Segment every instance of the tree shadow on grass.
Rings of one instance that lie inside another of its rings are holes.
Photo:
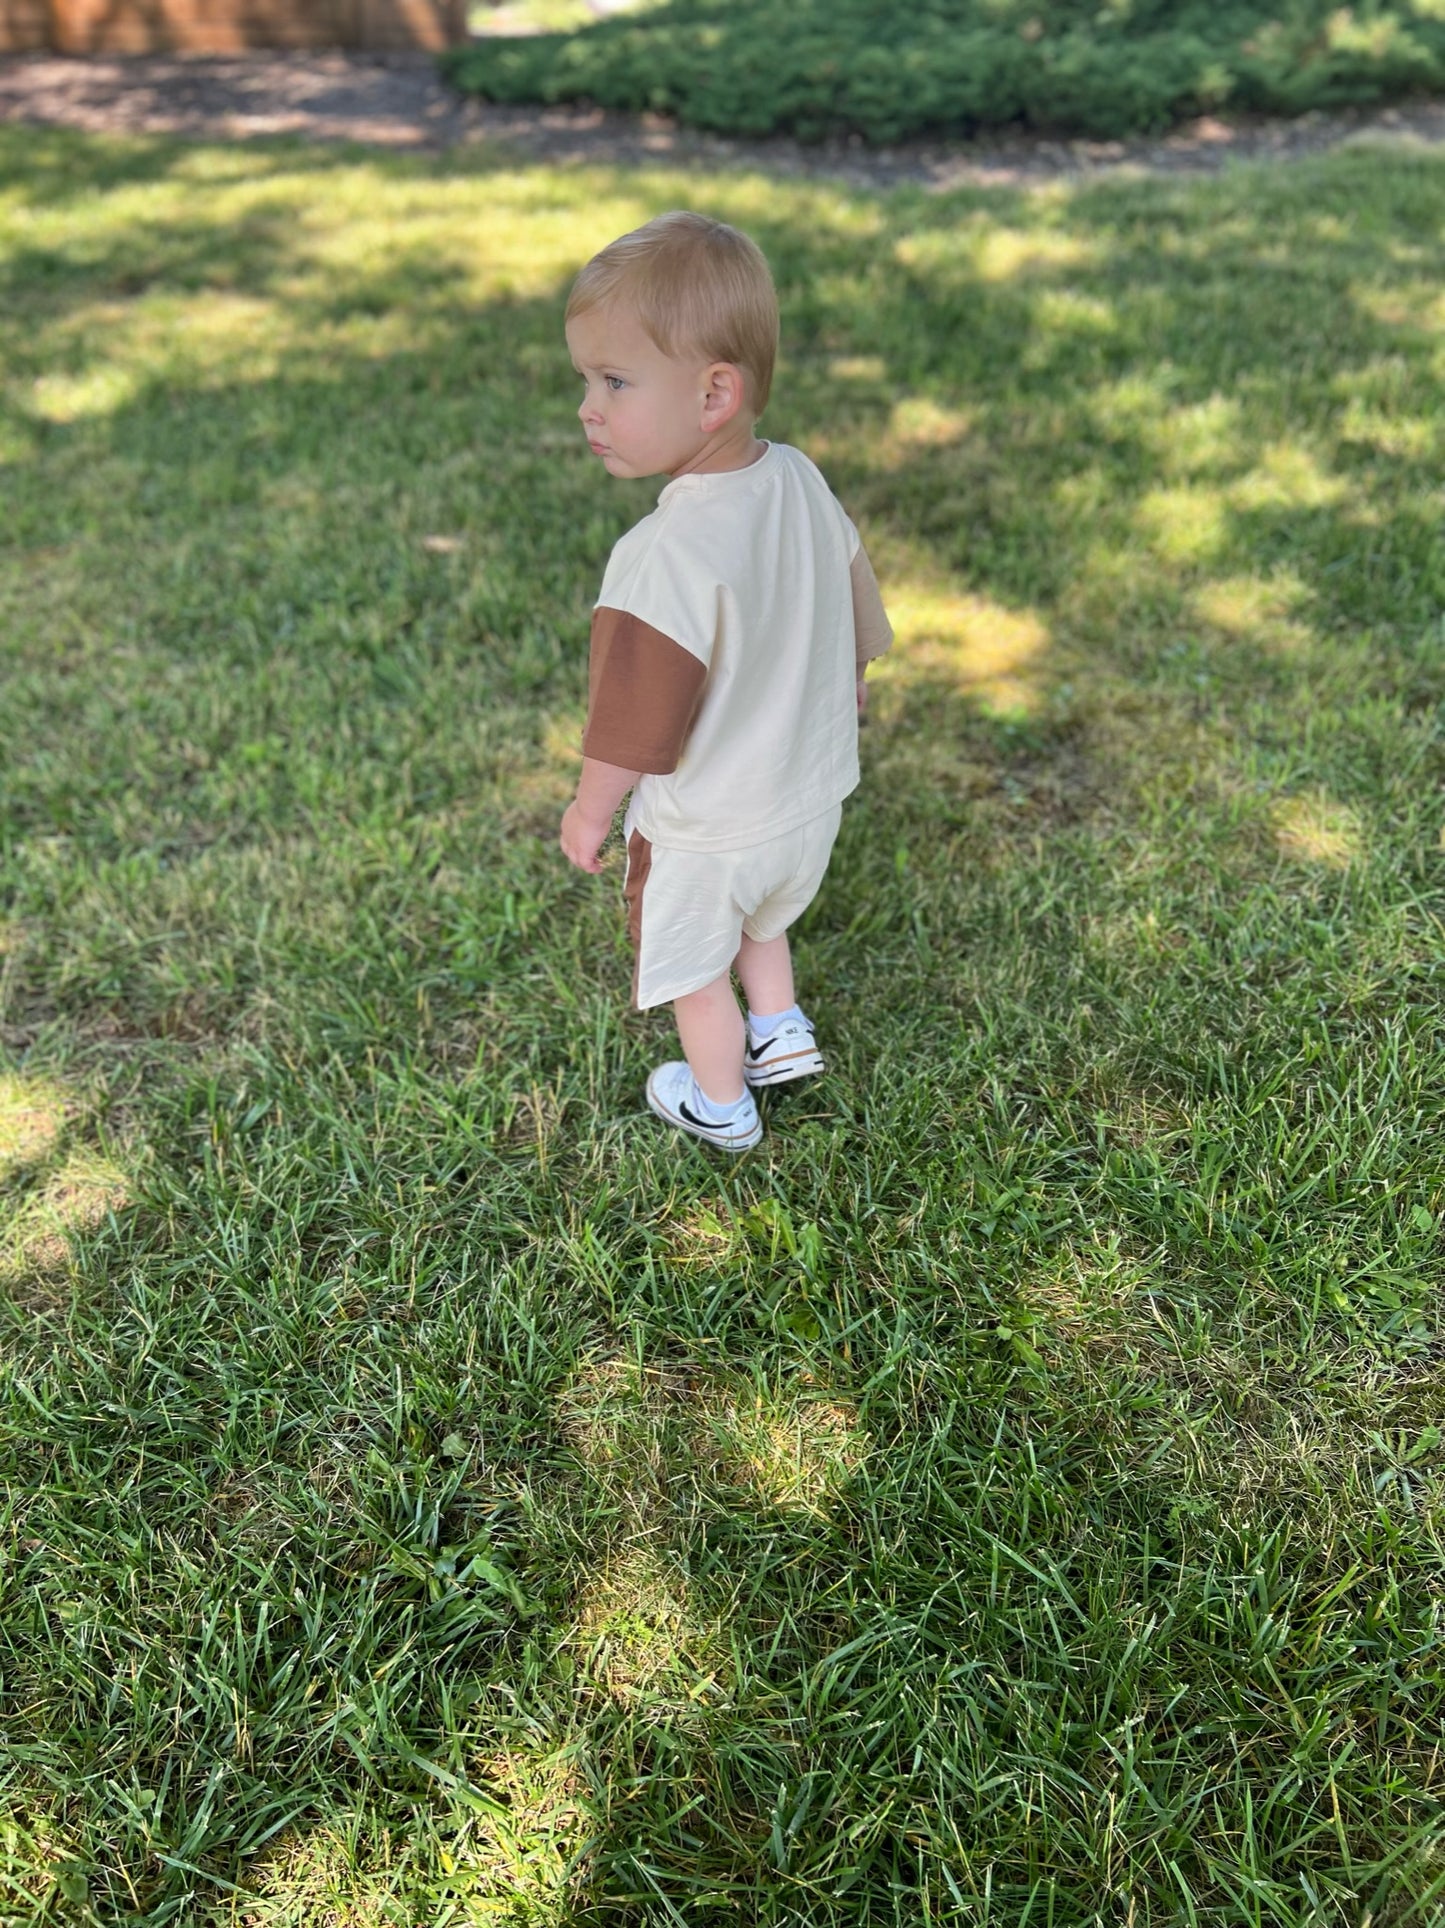
[[[1250,186],[851,202],[837,190],[712,180],[696,197],[756,230],[778,267],[789,355],[769,428],[814,450],[867,533],[900,623],[864,741],[870,778],[797,949],[830,1014],[834,1083],[777,1109],[765,1154],[727,1172],[659,1145],[636,1096],[660,1027],[618,1014],[627,973],[612,903],[562,870],[545,827],[565,794],[583,698],[587,608],[607,546],[648,504],[587,464],[558,324],[568,272],[601,237],[699,188],[682,176],[588,177],[598,208],[576,223],[557,178],[369,157],[367,210],[298,217],[357,160],[246,153],[227,172],[306,186],[227,234],[199,206],[142,208],[99,242],[39,240],[9,287],[38,322],[24,373],[98,385],[9,397],[21,434],[12,554],[49,572],[39,604],[10,586],[5,1018],[28,1077],[98,1076],[135,1152],[140,1205],[68,1246],[73,1305],[9,1320],[32,1389],[15,1447],[38,1465],[11,1622],[50,1842],[80,1860],[110,1909],[181,1920],[212,1876],[317,1909],[325,1882],[404,1912],[386,1839],[418,1838],[417,1910],[545,1876],[556,1919],[651,1920],[745,1906],[849,1922],[996,1875],[1096,1902],[1106,1840],[1155,1881],[1140,1752],[1086,1697],[1124,1666],[1180,1494],[1202,1510],[1231,1601],[1253,1584],[1251,1556],[1222,1537],[1219,1483],[1167,1457],[1207,1411],[1150,1401],[1147,1369],[1080,1389],[1116,1287],[1126,1352],[1159,1317],[1269,1358],[1246,1391],[1331,1363],[1311,1397],[1366,1432],[1428,1357],[1425,1102],[1431,1029],[1416,847],[1437,657],[1410,639],[1439,609],[1426,424],[1439,393],[1415,247],[1424,169],[1388,179],[1343,156],[1278,193],[1372,208],[1344,241],[1317,223],[1276,276],[1278,206]],[[1349,1852],[1379,1860],[1381,1820],[1426,1784],[1402,1730],[1345,1791]],[[1397,1511],[1368,1556],[1413,1639],[1424,1528]],[[1185,1855],[1193,1799],[1235,1717],[1191,1754],[1178,1710],[1146,1731],[1183,1768],[1168,1839]],[[826,1473],[812,1513],[763,1489],[805,1407]],[[1171,1666],[1198,1712],[1237,1624],[1183,1659],[1147,1641],[1151,1719]],[[1411,1125],[1386,1134],[1351,1085],[1389,1068]],[[1106,1612],[1115,1585],[1117,1625],[1097,1652],[1057,1605],[1063,1587]],[[486,178],[457,228],[428,230],[418,200]],[[1359,1710],[1389,1674],[1384,1645],[1356,1680],[1319,1679]],[[1343,1880],[1333,1835],[1293,1849],[1320,1880]],[[1259,1501],[1266,1532],[1299,1502],[1287,1489]],[[1050,1740],[1039,1708],[1082,1693]],[[1230,1906],[1221,1859],[1198,1893]],[[1110,1791],[1139,1817],[1109,1836]]]

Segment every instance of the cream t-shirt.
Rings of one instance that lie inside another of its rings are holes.
[[[664,487],[655,510],[621,538],[612,552],[592,620],[589,709],[583,754],[641,774],[628,821],[654,844],[692,850],[742,849],[790,830],[838,804],[858,783],[856,680],[864,663],[887,649],[893,635],[857,532],[812,461],[793,447],[770,442],[760,458],[744,469],[678,477]]]

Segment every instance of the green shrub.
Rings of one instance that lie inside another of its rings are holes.
[[[855,131],[875,143],[921,136],[964,136],[1005,124],[1104,137],[1158,130],[1194,113],[1222,108],[1293,113],[1445,86],[1445,0],[1236,0],[914,0],[667,0],[646,14],[606,19],[574,33],[482,41],[448,57],[458,84],[490,100],[509,102],[590,101],[619,111],[664,111],[697,128],[735,135],[790,133],[809,140]]]

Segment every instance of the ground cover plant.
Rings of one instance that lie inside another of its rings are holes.
[[[483,149],[409,158],[300,146],[196,147],[0,129],[0,647],[0,1493],[0,1917],[49,1924],[1057,1924],[1434,1924],[1445,1898],[1441,1326],[1441,459],[1443,162],[1424,153],[1349,151],[1283,172],[929,196],[730,173],[522,168]],[[766,429],[811,451],[860,520],[897,620],[833,874],[797,945],[833,1074],[776,1102],[762,1148],[738,1162],[668,1140],[640,1100],[668,1026],[623,1010],[629,973],[614,886],[571,873],[553,847],[584,708],[587,613],[607,545],[652,499],[587,458],[559,329],[564,286],[599,240],[679,202],[747,224],[777,265],[788,345]]]
[[[1292,0],[954,0],[654,0],[631,12],[533,36],[479,41],[448,56],[449,71],[462,86],[496,102],[591,101],[611,109],[671,113],[689,125],[726,134],[860,135],[876,143],[923,136],[963,136],[1010,124],[1104,137],[1161,130],[1180,118],[1223,109],[1292,114],[1445,87],[1445,7],[1437,0]]]

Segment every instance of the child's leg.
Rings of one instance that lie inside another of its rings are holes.
[[[758,1017],[789,1010],[796,1001],[789,943],[786,933],[763,943],[743,934],[735,963],[735,967],[747,998],[749,1010]]]
[[[789,943],[785,933],[769,940],[757,940],[744,933],[734,965],[746,990],[748,1007],[744,1077],[749,1087],[755,1089],[821,1073],[825,1068],[811,1022],[796,1004]]]
[[[743,1096],[744,1023],[727,973],[703,988],[674,1000],[674,1013],[684,1055],[702,1094],[717,1106],[731,1105]]]

